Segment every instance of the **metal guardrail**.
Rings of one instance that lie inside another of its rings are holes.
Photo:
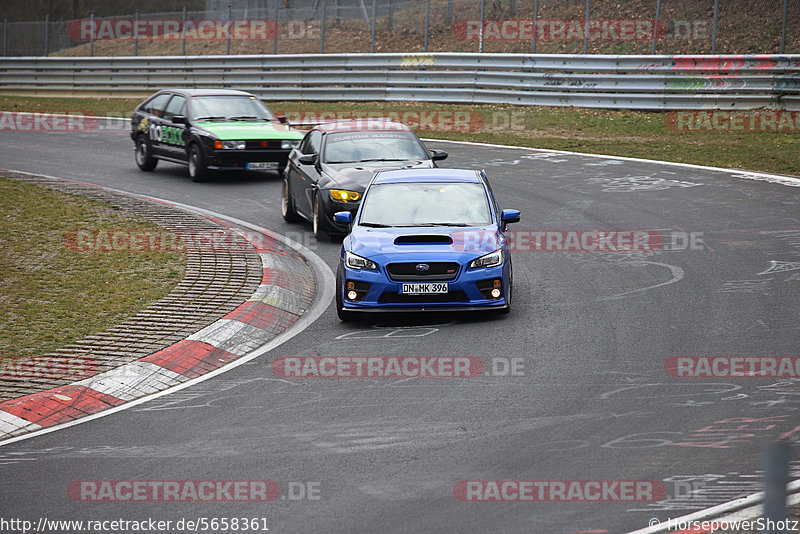
[[[800,55],[690,56],[544,55],[511,54],[438,53],[434,54],[326,54],[304,55],[85,57],[17,57],[0,59],[0,93],[9,94],[76,96],[101,93],[112,96],[141,96],[165,87],[225,87],[247,90],[267,100],[368,101],[421,101],[458,103],[568,106],[660,110],[679,109],[750,109],[759,108],[800,110]]]

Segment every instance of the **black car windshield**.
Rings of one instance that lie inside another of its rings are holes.
[[[430,157],[423,145],[413,133],[405,131],[375,131],[367,132],[332,133],[327,135],[323,161],[327,163],[352,163],[370,161],[389,161],[426,160]]]
[[[415,226],[483,226],[492,222],[486,192],[480,183],[393,183],[391,184],[377,184],[370,187],[364,200],[359,224],[365,226],[382,227]]]
[[[270,120],[274,117],[270,111],[261,101],[254,97],[244,96],[215,96],[195,97],[191,99],[192,120],[196,120],[208,117],[221,118],[236,118],[242,120]]]

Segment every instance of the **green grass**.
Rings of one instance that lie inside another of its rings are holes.
[[[332,111],[343,113],[371,111],[386,115],[407,112],[418,114],[423,112],[445,114],[458,111],[471,113],[470,131],[455,131],[451,128],[415,129],[420,136],[446,139],[461,140],[646,158],[800,176],[800,137],[797,130],[790,132],[675,131],[668,127],[668,115],[661,112],[618,111],[601,109],[503,106],[481,105],[475,106],[403,102],[343,102],[285,102],[266,102],[275,112],[290,112],[295,115]],[[74,99],[0,96],[0,110],[9,110],[74,112],[79,111],[101,115],[128,116],[139,100]],[[512,117],[516,120],[513,124],[505,125]]]
[[[83,252],[71,250],[65,243],[67,232],[84,230],[165,231],[161,228],[112,205],[75,195],[71,195],[0,177],[0,281],[0,362],[37,356],[50,352],[69,343],[112,326],[168,294],[183,278],[186,254],[174,252]]]

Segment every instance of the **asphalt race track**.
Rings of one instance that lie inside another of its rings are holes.
[[[340,324],[331,302],[328,311],[311,327],[268,354],[203,383],[107,417],[0,447],[0,515],[31,519],[141,519],[261,518],[270,532],[498,532],[510,533],[625,532],[645,527],[653,517],[663,521],[761,490],[764,444],[782,433],[794,441],[794,458],[798,456],[800,378],[674,378],[665,372],[666,359],[676,356],[793,356],[800,347],[800,188],[746,179],[723,172],[575,155],[430,142],[429,147],[450,152],[445,167],[485,167],[501,207],[521,209],[523,220],[512,228],[524,237],[535,231],[658,231],[664,244],[646,253],[517,251],[514,255],[514,309],[509,316],[455,315],[380,316],[364,324]],[[315,243],[309,225],[287,225],[280,216],[280,180],[269,174],[224,175],[206,183],[192,183],[184,167],[161,163],[154,174],[137,170],[127,132],[97,131],[78,134],[0,132],[0,167],[64,177],[176,201],[236,217],[303,241],[335,270],[340,243]],[[269,369],[275,356],[477,356],[488,370],[481,377],[461,379],[279,379]],[[84,480],[276,480],[283,496],[271,503],[82,502],[67,495],[69,483]],[[660,502],[462,502],[453,495],[457,482],[479,480],[587,481],[659,481],[666,492]],[[517,376],[499,372],[515,357]],[[800,463],[794,463],[792,479],[800,478]]]

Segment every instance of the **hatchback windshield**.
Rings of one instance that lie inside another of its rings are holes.
[[[193,120],[204,119],[224,119],[247,120],[269,120],[273,118],[273,114],[256,97],[240,96],[206,96],[192,98],[191,102],[192,116]]]
[[[481,226],[491,224],[491,217],[486,194],[482,185],[478,183],[396,183],[392,184],[378,184],[370,187],[364,201],[360,222],[362,226],[384,227],[407,226]]]
[[[389,132],[357,132],[328,134],[326,144],[324,159],[325,163],[350,163],[372,161],[428,160],[430,156],[417,138],[411,132],[395,131]]]

